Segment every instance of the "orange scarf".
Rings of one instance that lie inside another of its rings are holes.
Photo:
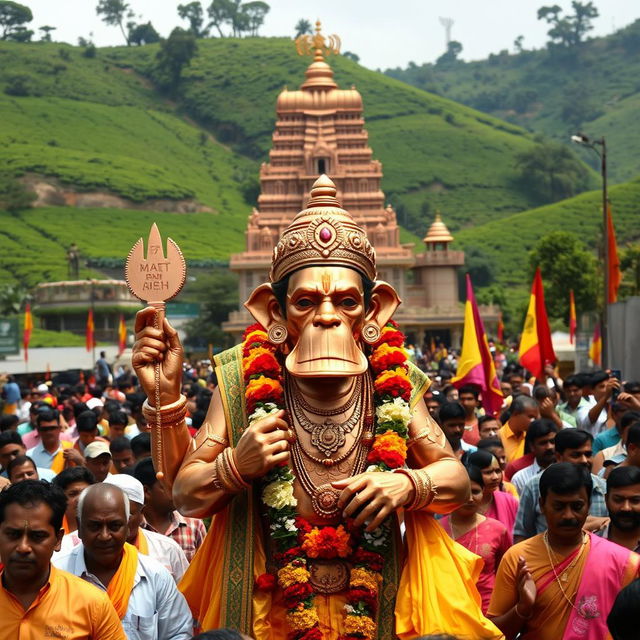
[[[129,599],[133,588],[134,579],[138,563],[138,551],[135,546],[125,542],[123,552],[123,556],[119,568],[111,580],[107,589],[107,593],[121,621],[127,612]]]
[[[71,531],[68,520],[66,515],[65,514],[63,518],[62,527],[63,529],[65,534],[69,534]]]
[[[65,467],[65,459],[63,455],[63,450],[72,447],[71,443],[67,441],[60,441],[60,449],[57,453],[53,460],[50,468],[56,475],[60,473]]]
[[[135,545],[139,552],[145,555],[149,555],[148,542],[143,529],[139,527],[138,534],[136,538]]]

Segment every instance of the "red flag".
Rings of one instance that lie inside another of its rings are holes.
[[[589,356],[595,366],[601,366],[602,345],[602,339],[599,322],[595,327],[589,352]]]
[[[504,325],[503,321],[502,312],[500,312],[499,315],[497,327],[497,339],[499,343],[503,343],[504,341]]]
[[[570,343],[574,345],[576,331],[577,327],[577,319],[575,303],[574,292],[573,290],[570,290],[570,306],[569,325]]]
[[[95,345],[95,329],[94,322],[93,309],[89,309],[87,318],[86,329],[86,350],[91,351]]]
[[[607,226],[608,248],[608,281],[609,285],[608,290],[608,303],[613,303],[617,302],[618,295],[618,291],[622,278],[619,255],[618,254],[615,230],[613,223],[610,204],[607,207]]]
[[[31,311],[30,304],[28,301],[26,304],[24,318],[23,340],[24,354],[24,358],[25,362],[28,362],[28,349],[33,328],[33,321]]]
[[[482,403],[485,410],[488,414],[495,415],[500,411],[503,401],[503,396],[483,324],[480,316],[471,281],[468,273],[466,277],[467,289],[467,300],[465,306],[465,317],[462,348],[455,377],[451,380],[452,384],[458,388],[466,384],[473,384],[480,388],[482,395]]]
[[[120,314],[118,333],[118,355],[121,355],[124,351],[126,347],[127,332],[124,318],[123,314]]]
[[[557,359],[553,347],[544,298],[544,292],[540,269],[537,267],[532,288],[530,301],[521,338],[519,352],[521,365],[528,369],[536,378],[543,378],[545,365],[555,363]]]

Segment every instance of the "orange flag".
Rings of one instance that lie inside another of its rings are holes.
[[[574,292],[573,290],[570,290],[570,304],[569,325],[570,343],[574,345],[576,331],[577,327],[577,319],[575,303]]]
[[[530,371],[536,378],[543,378],[544,368],[547,364],[554,364],[557,359],[553,347],[544,298],[544,292],[540,269],[537,267],[532,288],[530,301],[521,338],[519,349],[520,364]]]
[[[121,355],[124,351],[126,347],[127,332],[124,318],[123,314],[120,314],[118,333],[118,355]]]
[[[607,207],[607,226],[608,248],[608,281],[609,285],[608,292],[608,303],[613,303],[617,302],[618,292],[622,277],[616,239],[615,230],[613,223],[610,203]]]
[[[485,331],[479,312],[470,278],[468,273],[466,277],[467,291],[467,298],[465,306],[465,316],[463,334],[463,342],[456,375],[451,381],[454,386],[458,388],[467,384],[472,384],[478,387],[482,394],[482,403],[486,412],[491,415],[495,415],[500,411],[503,401],[503,396]]]
[[[497,327],[497,339],[499,343],[503,343],[504,341],[504,325],[503,321],[502,312],[500,312]]]
[[[589,356],[595,366],[601,366],[602,344],[602,339],[599,322],[595,327],[589,352]]]
[[[33,328],[33,321],[31,311],[30,304],[28,301],[26,304],[24,318],[23,340],[24,354],[24,358],[25,362],[28,362],[28,349]]]
[[[95,338],[94,334],[95,330],[94,322],[93,309],[89,309],[87,318],[86,329],[86,350],[91,351],[95,345]]]

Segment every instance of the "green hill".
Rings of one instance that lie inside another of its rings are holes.
[[[640,104],[640,19],[632,24],[607,37],[594,38],[568,50],[548,49],[511,54],[505,50],[482,61],[416,65],[412,63],[405,69],[388,69],[386,73],[420,88],[434,92],[568,144],[571,135],[581,130],[594,137],[606,136],[609,147],[609,173],[618,183],[640,175],[640,156],[637,152],[640,142],[640,129],[637,125],[637,115]],[[591,163],[598,161],[594,154],[584,150],[583,158]]]
[[[177,239],[190,260],[223,260],[243,247],[245,222],[255,197],[259,162],[266,161],[275,119],[275,100],[283,86],[298,87],[310,59],[297,57],[290,39],[250,38],[198,40],[198,54],[184,71],[180,91],[169,99],[155,89],[150,77],[158,45],[99,49],[95,58],[85,56],[82,48],[54,43],[0,43],[0,167],[14,174],[45,179],[75,192],[96,192],[120,196],[130,203],[126,209],[43,207],[15,214],[1,213],[0,246],[3,250],[1,281],[19,281],[26,285],[66,277],[65,248],[73,240],[99,271],[101,259],[121,259],[137,237],[145,234],[151,220],[159,220],[162,232]],[[356,86],[364,97],[366,125],[375,157],[383,162],[383,187],[405,225],[422,233],[438,207],[453,230],[488,222],[531,207],[531,196],[519,185],[513,157],[535,145],[530,135],[520,128],[364,68],[341,56],[330,59],[341,87]],[[176,201],[188,203],[200,212],[184,214],[152,212]]]

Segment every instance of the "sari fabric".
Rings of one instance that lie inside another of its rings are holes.
[[[512,545],[512,535],[501,522],[487,517],[480,524],[454,540],[471,552],[479,556],[485,561],[476,584],[482,599],[482,608],[483,614],[487,611],[495,583],[495,578],[499,563],[505,553]],[[440,524],[451,537],[454,537],[449,516],[439,520]]]
[[[502,523],[512,535],[518,510],[519,502],[515,497],[508,493],[498,490],[493,493],[493,498],[485,514],[488,518],[492,518]]]

